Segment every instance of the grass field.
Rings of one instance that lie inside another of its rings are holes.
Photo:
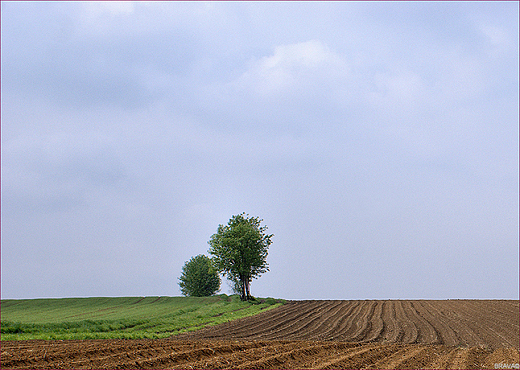
[[[1,300],[1,341],[37,339],[127,339],[162,338],[183,332],[190,331],[252,315],[282,305],[283,301],[270,298],[257,300],[252,302],[241,302],[238,296],[228,296],[224,294],[210,297],[154,297],[76,298],[16,300]]]

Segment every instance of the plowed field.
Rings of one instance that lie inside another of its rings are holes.
[[[297,301],[289,302],[283,306],[248,318],[230,322],[182,335],[183,338],[198,339],[286,340],[315,340],[372,343],[426,344],[440,344],[450,346],[476,347],[481,346],[491,349],[519,346],[519,301],[469,300],[444,300],[440,301],[424,300],[365,300],[363,301]]]
[[[1,355],[2,368],[252,368],[312,368],[317,369],[350,368],[438,368],[472,369],[519,368],[519,301],[470,300],[427,301],[392,300],[388,301],[296,301],[255,316],[176,336],[168,339],[150,340],[37,341],[15,342],[2,342]]]

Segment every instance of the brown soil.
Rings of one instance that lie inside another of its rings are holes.
[[[442,301],[414,300],[368,301],[294,301],[254,316],[162,340],[113,340],[1,342],[1,368],[97,368],[150,368],[188,368],[211,369],[231,368],[270,369],[282,368],[341,369],[377,368],[382,369],[428,368],[459,369],[494,369],[498,366],[516,368],[519,362],[519,302],[510,300],[446,300]]]

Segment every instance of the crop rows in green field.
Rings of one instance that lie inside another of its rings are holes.
[[[117,339],[161,338],[253,315],[265,310],[280,306],[284,301],[270,298],[247,302],[241,302],[238,296],[229,296],[223,295],[208,297],[131,297],[79,298],[14,300],[2,300],[0,309],[1,321],[1,340],[56,339]]]

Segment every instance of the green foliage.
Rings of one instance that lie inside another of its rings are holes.
[[[60,340],[101,339],[118,339],[163,338],[187,331],[191,331],[248,316],[279,306],[284,302],[279,300],[257,304],[250,302],[242,302],[238,296],[221,295],[209,297],[137,297],[91,298],[42,299],[22,300],[1,300],[1,340],[24,340],[41,339],[45,340],[56,339]]]
[[[262,220],[257,217],[250,217],[244,213],[232,216],[227,225],[219,225],[216,233],[211,236],[209,243],[210,247],[209,252],[213,257],[214,264],[218,271],[228,276],[232,283],[235,291],[240,290],[242,300],[246,300],[251,299],[249,286],[252,279],[257,277],[269,270],[266,259],[268,254],[268,250],[273,235],[266,234],[267,226],[261,226]]]
[[[211,260],[206,256],[201,254],[192,258],[183,266],[179,284],[182,294],[186,296],[197,297],[210,296],[216,293],[220,288],[220,278],[218,273],[213,266]]]

